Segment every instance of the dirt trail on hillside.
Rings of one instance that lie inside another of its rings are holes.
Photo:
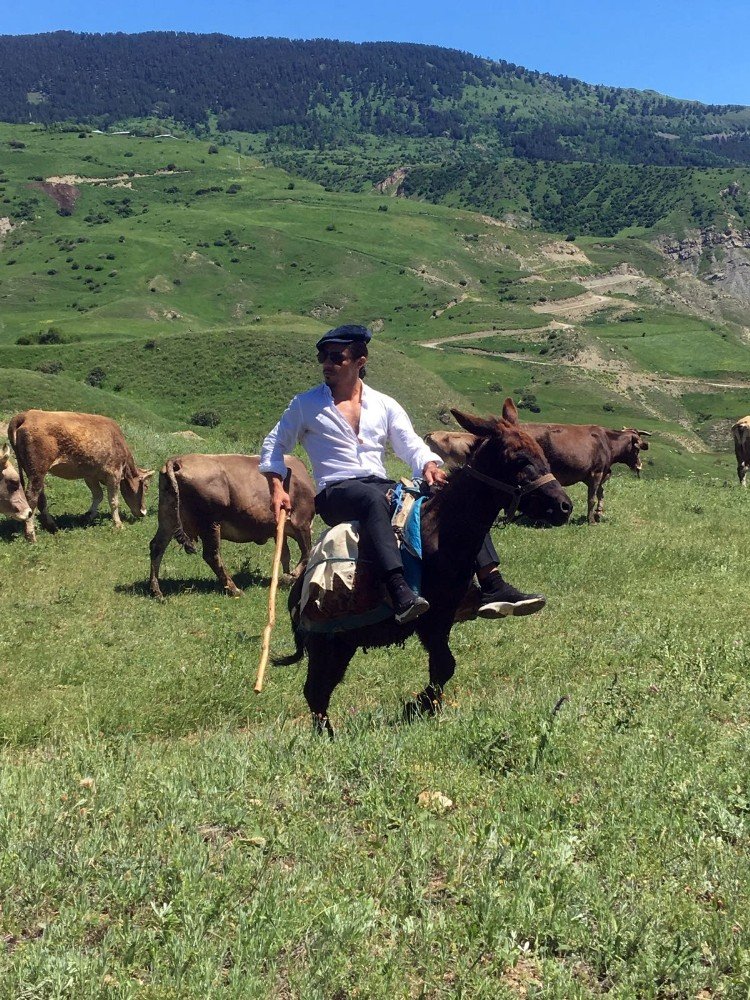
[[[577,296],[549,302],[536,303],[530,307],[535,313],[559,316],[571,319],[580,319],[591,314],[613,306],[625,311],[637,308],[637,304],[626,300],[614,299],[608,296],[600,295],[588,291]]]
[[[419,346],[431,349],[441,349],[442,345],[460,341],[469,341],[504,336],[521,336],[533,334],[541,334],[566,329],[573,329],[572,325],[557,321],[553,321],[543,327],[526,329],[508,330],[486,330],[469,333],[460,334],[419,343]]]
[[[77,185],[81,184],[102,185],[107,185],[115,187],[132,187],[130,182],[134,179],[157,176],[169,176],[186,171],[180,171],[159,170],[150,174],[142,173],[125,173],[107,177],[87,177],[73,174],[47,177],[45,181],[49,184],[60,185]]]

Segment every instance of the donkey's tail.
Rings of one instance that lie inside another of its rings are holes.
[[[304,634],[300,628],[294,630],[295,647],[295,652],[284,657],[274,657],[272,662],[277,666],[285,666],[294,664],[300,662],[303,658],[305,649]]]

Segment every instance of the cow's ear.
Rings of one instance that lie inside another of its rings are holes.
[[[10,453],[9,447],[8,443],[5,443],[0,451],[0,469],[5,467],[9,461]]]
[[[475,435],[483,437],[489,436],[497,431],[497,423],[494,417],[487,419],[471,415],[452,408],[450,411],[459,424],[466,430]]]
[[[514,424],[519,424],[518,415],[518,411],[512,398],[508,397],[504,402],[502,413],[503,418],[508,422]]]

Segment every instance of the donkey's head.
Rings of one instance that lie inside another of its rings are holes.
[[[549,464],[541,448],[520,426],[517,410],[511,398],[506,398],[501,417],[481,418],[453,409],[452,413],[460,425],[476,437],[476,442],[471,448],[466,463],[467,471],[496,489],[502,498],[502,505],[509,516],[517,510],[534,519],[557,525],[566,523],[572,510],[571,499],[551,474]]]

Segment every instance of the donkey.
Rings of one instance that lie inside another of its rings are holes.
[[[453,472],[445,486],[423,503],[421,528],[423,553],[422,593],[430,604],[429,611],[411,623],[399,624],[393,619],[340,633],[328,634],[295,632],[297,652],[276,662],[285,664],[298,662],[307,651],[308,669],[304,692],[316,730],[334,735],[328,715],[331,693],[342,679],[356,649],[402,644],[414,632],[428,653],[429,683],[406,708],[407,715],[434,714],[440,709],[444,689],[455,670],[456,662],[448,642],[457,611],[467,593],[473,576],[475,561],[485,536],[503,508],[508,519],[518,510],[535,519],[557,526],[566,523],[573,508],[569,497],[551,474],[549,464],[538,444],[521,428],[514,402],[509,397],[504,404],[501,418],[482,419],[456,410],[451,411],[460,425],[478,438],[463,467]],[[290,611],[297,605],[303,582],[299,577],[289,596]]]

